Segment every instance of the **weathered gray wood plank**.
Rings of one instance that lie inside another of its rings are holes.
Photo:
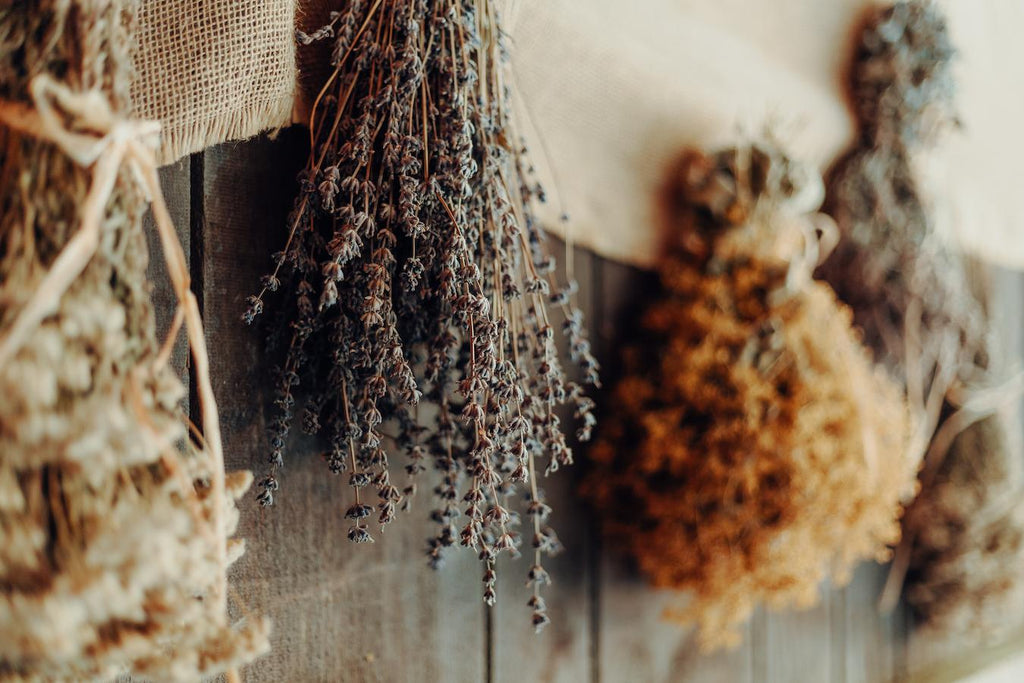
[[[862,563],[856,570],[851,582],[844,590],[845,616],[845,683],[877,683],[892,680],[895,670],[896,614],[882,615],[878,613],[878,600],[888,572],[888,567],[870,563]]]
[[[542,479],[540,485],[554,510],[550,520],[565,548],[559,556],[545,559],[544,564],[554,582],[543,591],[552,622],[541,635],[535,634],[530,622],[530,609],[525,605],[532,592],[525,585],[525,576],[532,551],[528,546],[524,548],[524,557],[515,562],[506,562],[502,565],[497,588],[498,602],[492,612],[493,681],[497,683],[531,681],[577,683],[592,678],[591,606],[593,569],[588,563],[591,527],[585,507],[576,492],[584,452],[574,440],[569,440],[576,453],[577,466]],[[594,295],[591,272],[597,259],[588,252],[578,249],[574,252],[575,276],[580,285],[579,303],[589,326],[594,317]],[[565,263],[563,243],[552,239],[549,247],[559,258],[559,282],[564,281]],[[566,430],[573,433],[576,427],[569,409],[561,415]],[[528,544],[530,530],[526,527],[523,532]]]
[[[245,671],[247,681],[481,681],[485,674],[485,630],[476,559],[469,553],[455,553],[442,573],[427,569],[423,552],[429,525],[426,501],[420,500],[409,518],[401,519],[371,546],[355,546],[346,539],[347,525],[342,517],[349,491],[342,478],[331,475],[319,457],[317,446],[308,440],[293,442],[274,508],[261,510],[251,494],[240,502],[241,522],[238,535],[247,539],[248,551],[232,570],[236,614],[246,610],[273,619],[272,652]],[[300,133],[287,131],[277,142],[263,140],[219,147],[205,153],[204,305],[215,392],[220,404],[228,469],[251,468],[259,478],[266,470],[270,367],[257,332],[240,322],[246,299],[270,264],[271,253],[283,245],[285,220],[293,198],[294,176],[304,159]]]
[[[761,681],[828,681],[832,675],[833,659],[831,624],[832,592],[826,584],[819,588],[820,603],[807,611],[786,611],[760,610],[753,623],[754,679]]]
[[[157,338],[162,341],[166,335],[177,306],[177,301],[170,281],[155,224],[151,211],[147,211],[143,221],[150,256],[147,274],[152,287],[156,322]],[[163,194],[187,259],[189,255],[190,235],[190,168],[188,158],[161,168],[159,174]],[[184,334],[179,334],[171,359],[172,365],[186,381],[185,373],[188,361],[188,345]]]
[[[739,683],[757,680],[753,675],[752,644],[752,628],[746,627],[742,643],[737,649],[706,655],[700,651],[692,628],[666,621],[663,617],[665,609],[678,605],[682,596],[672,591],[659,591],[652,588],[611,553],[607,553],[602,562],[600,592],[600,680],[604,683],[620,683],[636,681],[701,683],[706,682]]]
[[[829,602],[830,608],[828,626],[831,638],[831,656],[829,676],[827,680],[833,683],[846,683],[846,617],[845,588],[832,587]]]

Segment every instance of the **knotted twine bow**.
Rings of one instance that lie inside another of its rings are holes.
[[[57,257],[50,270],[0,340],[0,367],[10,362],[26,342],[32,331],[48,316],[57,311],[61,297],[86,267],[101,243],[104,211],[110,199],[122,164],[127,164],[152,208],[164,257],[178,303],[170,330],[151,368],[155,372],[166,364],[183,322],[194,363],[205,446],[212,460],[211,487],[215,551],[221,568],[210,597],[219,621],[226,622],[227,593],[226,589],[227,543],[223,528],[225,476],[218,412],[212,388],[205,338],[197,300],[190,288],[190,278],[183,251],[161,191],[154,152],[159,143],[160,124],[154,121],[130,120],[117,115],[101,91],[74,92],[46,74],[34,78],[28,87],[34,106],[0,100],[0,122],[15,131],[54,144],[80,167],[93,169],[91,183],[80,210],[80,227]],[[229,671],[229,680],[237,680],[237,672]]]

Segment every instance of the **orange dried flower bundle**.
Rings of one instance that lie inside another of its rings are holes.
[[[861,558],[884,560],[898,538],[902,503],[914,494],[917,460],[910,454],[911,424],[902,391],[870,358],[852,327],[850,310],[837,302],[831,288],[810,278],[822,242],[835,229],[813,210],[821,203],[821,181],[767,145],[706,155],[691,152],[683,159],[675,183],[675,223],[670,248],[659,270],[664,294],[642,316],[643,342],[625,351],[622,378],[614,389],[600,439],[591,450],[593,466],[583,489],[603,517],[606,534],[631,557],[656,586],[691,590],[693,599],[669,616],[700,624],[700,643],[706,650],[739,643],[739,628],[757,605],[809,607],[817,601],[817,587],[826,577],[843,584]]]

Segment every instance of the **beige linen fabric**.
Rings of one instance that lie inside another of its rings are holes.
[[[511,9],[512,59],[514,77],[536,166],[553,199],[544,218],[558,232],[559,199],[568,212],[574,240],[606,256],[642,266],[652,265],[658,251],[657,193],[667,170],[685,146],[715,147],[735,144],[738,137],[758,135],[770,123],[792,155],[821,169],[850,143],[854,122],[842,99],[840,74],[854,24],[866,4],[865,0],[775,0],[769,3],[741,0],[518,0]]]
[[[144,0],[139,9],[136,50],[134,56],[136,75],[131,91],[136,116],[160,121],[163,128],[160,162],[166,163],[219,142],[250,137],[266,130],[289,124],[296,90],[295,28],[295,0]]]
[[[958,91],[957,112],[961,125],[931,157],[922,161],[929,179],[926,188],[930,193],[942,232],[952,233],[964,249],[992,263],[1013,268],[1024,268],[1024,98],[1024,3],[1019,0],[945,0],[942,4],[949,18],[951,35],[959,53],[955,67]]]

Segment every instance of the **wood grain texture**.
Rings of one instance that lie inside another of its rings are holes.
[[[369,547],[350,544],[343,514],[350,493],[343,478],[331,475],[318,455],[321,446],[309,439],[292,442],[274,508],[260,510],[251,493],[240,502],[242,520],[238,535],[247,539],[248,550],[231,571],[237,609],[271,617],[273,653],[250,666],[245,673],[248,681],[482,681],[485,676],[486,642],[476,558],[469,553],[453,556],[443,572],[436,573],[427,568],[423,552],[429,524],[425,500]],[[270,369],[257,331],[241,324],[245,297],[256,289],[260,275],[268,269],[272,252],[283,247],[285,221],[295,193],[294,175],[305,159],[301,135],[286,133],[274,143],[263,140],[219,147],[204,153],[204,305],[215,392],[220,404],[228,469],[249,468],[259,477],[265,470],[270,392]]]
[[[693,629],[665,620],[662,615],[666,609],[679,603],[680,597],[676,592],[654,590],[619,558],[610,553],[602,559],[600,594],[600,682],[605,683],[624,683],[634,681],[712,683],[744,683],[757,680],[753,673],[752,627],[745,628],[743,643],[734,650],[705,655],[700,652]]]
[[[897,621],[895,614],[881,615],[878,610],[878,600],[888,572],[888,567],[863,562],[856,570],[850,584],[844,589],[845,619],[844,629],[845,683],[869,683],[892,680],[896,670],[896,660],[899,655],[895,650]]]
[[[753,641],[754,679],[760,681],[827,681],[832,676],[834,653],[831,629],[832,592],[827,584],[819,589],[820,602],[816,607],[802,611],[785,611],[759,610],[753,621]],[[797,656],[792,646],[797,643],[801,644]]]

